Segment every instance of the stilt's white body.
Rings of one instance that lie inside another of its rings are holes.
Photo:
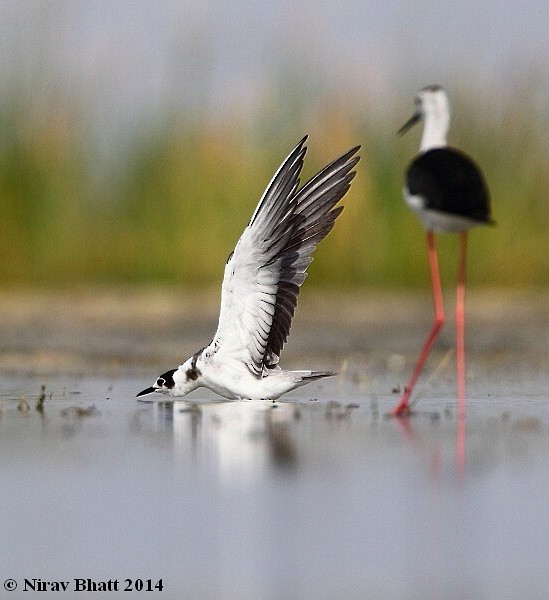
[[[287,158],[272,179],[226,265],[222,287],[221,306],[218,327],[211,343],[188,359],[180,366],[161,375],[150,388],[142,391],[138,396],[156,392],[171,396],[183,396],[199,387],[205,387],[229,399],[274,399],[293,389],[334,373],[327,371],[282,371],[278,365],[279,357],[289,334],[300,288],[304,283],[315,246],[329,233],[343,207],[334,207],[348,190],[355,173],[352,169],[358,162],[355,148],[327,166],[299,189],[299,178],[306,150],[304,138]]]
[[[425,200],[423,196],[410,194],[405,188],[403,194],[406,202],[410,209],[417,214],[426,230],[428,230],[439,233],[455,233],[469,229],[478,223],[467,217],[446,214],[439,211],[426,208],[425,204]]]

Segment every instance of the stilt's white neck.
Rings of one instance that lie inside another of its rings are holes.
[[[432,149],[447,146],[447,137],[450,120],[450,114],[447,104],[442,111],[438,109],[441,107],[429,107],[433,109],[425,114],[425,123],[420,145],[420,152],[425,152]]]
[[[451,112],[448,98],[446,92],[441,86],[435,85],[421,89],[416,98],[416,103],[419,107],[419,111],[424,120],[424,129],[420,146],[420,152],[425,152],[431,149],[443,147],[447,146],[447,138],[450,122],[450,116]]]

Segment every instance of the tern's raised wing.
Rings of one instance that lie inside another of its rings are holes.
[[[312,260],[311,256],[316,246],[330,231],[343,208],[335,206],[348,190],[355,173],[352,169],[360,159],[354,155],[358,150],[358,146],[324,168],[298,191],[299,179],[306,150],[304,138],[289,155],[272,179],[226,265],[222,288],[221,309],[218,328],[211,346],[221,356],[242,361],[259,377],[277,364],[280,353],[288,337],[300,288],[306,277],[306,269]]]

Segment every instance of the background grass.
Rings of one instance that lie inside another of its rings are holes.
[[[416,217],[405,206],[401,193],[403,170],[418,148],[420,129],[399,140],[394,133],[413,110],[412,98],[395,98],[383,109],[383,119],[370,117],[366,106],[352,108],[333,97],[320,97],[317,103],[305,102],[296,90],[289,101],[273,96],[261,111],[246,123],[235,117],[213,119],[205,115],[156,115],[154,122],[137,124],[131,141],[107,159],[100,157],[83,117],[83,108],[62,102],[30,111],[28,100],[13,91],[0,106],[0,280],[3,286],[29,285],[50,286],[95,283],[174,283],[190,286],[218,285],[224,264],[274,170],[304,133],[310,134],[304,178],[312,175],[324,164],[357,143],[363,146],[358,176],[344,202],[346,208],[330,236],[317,250],[309,285],[356,287],[427,287],[428,275],[423,231]],[[464,89],[453,101],[455,114],[450,141],[473,156],[484,170],[491,191],[495,228],[476,228],[471,234],[469,276],[472,285],[501,286],[549,286],[549,190],[547,102],[540,102],[536,82],[525,96],[524,89],[500,99],[495,110],[489,96],[481,98],[476,91]],[[454,281],[456,236],[440,237],[441,262],[445,265],[445,278]]]

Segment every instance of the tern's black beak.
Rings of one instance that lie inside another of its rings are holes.
[[[422,116],[422,112],[417,112],[398,130],[397,135],[401,136],[403,135],[420,120]]]
[[[153,387],[150,387],[138,393],[136,397],[138,397],[152,393],[156,391],[157,390]]]

